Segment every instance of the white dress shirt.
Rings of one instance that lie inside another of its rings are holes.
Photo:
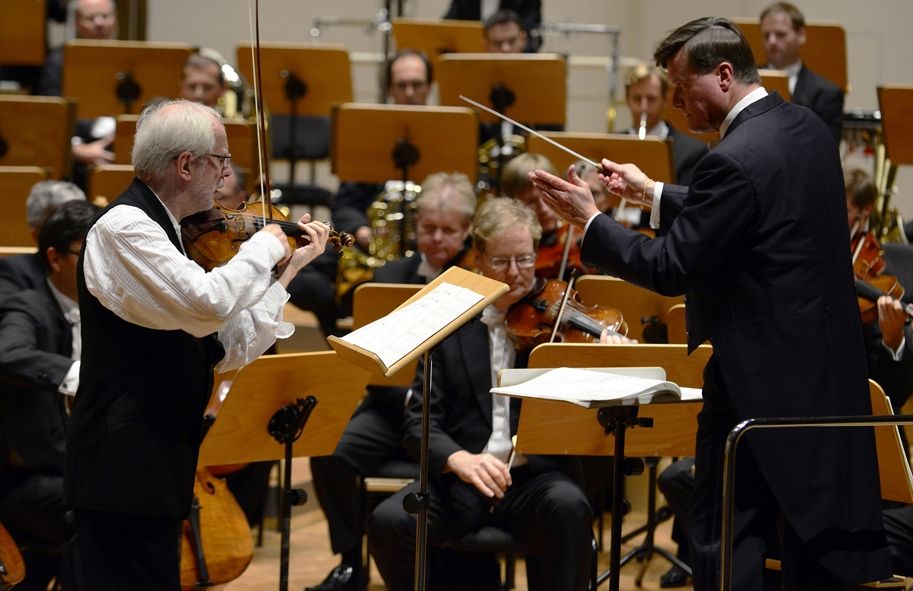
[[[81,333],[80,314],[77,302],[67,296],[57,289],[48,278],[47,283],[64,316],[71,328],[71,357],[74,361],[71,365],[58,388],[59,392],[65,395],[74,396],[78,388],[81,350]]]
[[[294,332],[294,326],[282,320],[283,307],[289,296],[281,284],[272,281],[271,268],[283,257],[284,249],[275,236],[263,233],[255,234],[226,265],[207,272],[176,248],[160,225],[135,206],[115,206],[91,228],[87,236],[83,265],[87,288],[103,305],[125,321],[150,329],[165,330],[181,330],[200,338],[216,331],[226,354],[215,369],[220,372],[239,368],[255,360],[278,338],[286,338]],[[169,211],[168,215],[180,237],[179,224]]]
[[[505,313],[490,305],[483,310],[482,321],[488,327],[488,336],[491,355],[491,384],[496,385],[499,372],[503,369],[513,368],[515,362],[516,352],[506,333]],[[489,453],[505,463],[509,460],[512,449],[511,432],[510,401],[509,397],[491,393],[492,399],[492,433],[482,453]],[[512,468],[526,463],[526,459],[518,454],[512,462]]]

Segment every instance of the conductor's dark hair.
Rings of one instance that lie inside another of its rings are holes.
[[[525,30],[525,28],[518,13],[512,10],[506,9],[499,10],[488,17],[483,24],[483,28],[486,35],[491,28],[498,25],[512,23],[516,23],[521,29]]]
[[[391,57],[387,60],[386,67],[386,77],[388,88],[392,83],[392,69],[395,62],[404,57],[411,56],[418,57],[423,63],[425,67],[427,84],[430,86],[433,81],[433,68],[432,63],[428,56],[423,52],[413,49],[405,48],[398,51]]]
[[[760,83],[760,78],[750,46],[737,26],[729,20],[718,17],[706,17],[688,22],[670,33],[656,48],[653,55],[656,65],[666,69],[669,63],[681,50],[685,51],[687,65],[696,75],[702,75],[712,72],[721,62],[729,62],[733,67],[735,79],[742,84]]]
[[[73,243],[84,240],[93,220],[101,209],[86,200],[73,200],[61,204],[49,214],[38,235],[38,251],[41,255],[41,259],[46,269],[48,269],[47,251],[51,246],[57,251],[63,253],[70,249]]]

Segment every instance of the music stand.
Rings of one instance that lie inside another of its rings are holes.
[[[421,285],[408,284],[364,283],[355,288],[353,299],[353,330],[360,328],[390,313],[401,305],[421,289]],[[379,371],[372,372],[368,384],[378,386],[395,386],[406,387],[411,386],[415,376],[417,364],[416,360],[389,378]]]
[[[324,159],[328,151],[327,138],[312,130],[308,130],[308,137],[298,137],[300,117],[328,117],[333,105],[352,101],[351,67],[348,50],[344,45],[303,43],[268,43],[260,45],[259,54],[263,103],[269,106],[271,115],[287,115],[285,152],[276,155],[289,161],[289,179],[286,189],[293,193],[292,201],[304,201],[295,196],[295,170],[298,158],[312,156]],[[237,45],[236,54],[239,70],[248,80],[253,81],[253,62],[250,41]],[[277,145],[276,137],[280,132],[273,128],[273,143]]]
[[[882,128],[887,156],[890,160],[892,165],[906,165],[913,164],[913,145],[910,145],[909,139],[913,133],[913,85],[886,85],[878,87],[878,97],[882,120]]]
[[[292,457],[328,455],[333,452],[350,417],[361,398],[367,381],[368,373],[343,360],[333,352],[323,352],[270,355],[264,356],[239,371],[234,379],[229,392],[203,442],[200,451],[199,465],[203,466],[285,459],[282,502],[282,535],[280,569],[280,591],[287,591],[291,507],[304,501],[304,494],[290,489]]]
[[[44,63],[46,46],[46,27],[45,0],[11,0],[4,3],[3,17],[0,21],[0,39],[5,40],[0,46],[0,64],[35,66],[40,66]]]
[[[665,183],[674,182],[674,169],[671,143],[655,137],[648,137],[643,140],[624,134],[573,133],[569,132],[544,132],[543,135],[598,163],[604,158],[619,162],[628,162],[636,164],[650,178]],[[562,176],[569,166],[576,161],[575,157],[536,136],[529,136],[527,140],[527,152],[545,155],[549,159]]]
[[[679,456],[693,456],[698,412],[702,405],[696,402],[616,407],[608,407],[599,421],[593,419],[594,410],[554,401],[527,399],[523,403],[518,430],[517,450],[523,453],[615,456],[613,475],[612,528],[610,538],[610,565],[608,571],[599,575],[597,584],[610,579],[610,591],[617,591],[621,566],[633,559],[644,560],[644,567],[655,552],[688,572],[689,568],[669,552],[652,544],[655,526],[655,464],[651,465],[649,476],[647,537],[643,545],[632,550],[624,558],[620,557],[622,516],[623,460],[625,454],[644,457]],[[684,345],[616,345],[546,344],[535,348],[530,357],[529,368],[578,367],[664,367],[668,379],[682,386],[698,387],[702,385],[703,368],[713,351],[708,345],[700,346],[689,356]],[[632,426],[652,426],[656,428],[636,429],[625,432]],[[606,436],[609,432],[608,426],[612,426],[613,442]],[[643,577],[643,568],[637,580]]]
[[[398,49],[413,49],[424,53],[436,64],[443,53],[480,53],[484,51],[484,32],[480,21],[396,18],[392,22],[393,36]]]
[[[621,310],[628,324],[628,336],[642,343],[659,343],[668,341],[668,332],[663,339],[662,332],[666,325],[666,314],[671,307],[682,302],[682,297],[664,296],[620,279],[602,275],[584,275],[577,279],[574,286],[583,301],[591,305],[596,304],[611,306]]]
[[[64,47],[63,74],[63,96],[77,99],[77,118],[84,119],[121,114],[138,113],[144,105],[153,99],[174,96],[179,87],[183,66],[192,51],[190,44],[177,43],[126,41],[71,40]]]
[[[59,179],[66,177],[70,169],[70,139],[73,133],[75,105],[71,100],[54,97],[0,95],[0,166],[41,166],[47,170],[50,178]]]
[[[372,372],[379,369],[389,378],[422,356],[424,365],[423,380],[421,447],[419,465],[419,491],[405,497],[403,504],[407,512],[417,515],[416,525],[415,586],[416,591],[425,589],[427,549],[428,510],[430,503],[428,488],[430,411],[430,392],[432,368],[432,352],[436,345],[478,314],[489,304],[509,290],[508,285],[457,267],[451,267],[423,288],[400,307],[418,303],[428,296],[437,317],[447,321],[438,331],[422,342],[410,333],[399,336],[408,351],[402,353],[394,360],[382,361],[380,347],[387,347],[389,342],[377,343],[371,348],[364,348],[345,340],[356,335],[357,330],[342,338],[331,336],[326,339],[341,357]],[[442,305],[431,292],[444,284],[467,289],[475,293],[479,299],[474,303]],[[387,334],[385,340],[396,339],[398,335]]]
[[[9,247],[35,247],[35,240],[27,223],[26,210],[26,199],[32,187],[36,183],[47,179],[46,171],[40,167],[32,166],[0,166],[0,197],[3,201],[5,214],[0,223],[0,246]]]
[[[811,70],[829,80],[845,92],[849,91],[847,68],[846,35],[845,29],[838,23],[821,21],[811,22],[806,21],[806,42],[801,49],[802,62]],[[731,19],[741,30],[749,45],[759,67],[766,65],[766,53],[764,49],[759,20],[755,18],[739,18]]]

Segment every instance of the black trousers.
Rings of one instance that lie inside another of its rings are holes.
[[[505,529],[524,543],[538,549],[538,559],[527,564],[530,587],[555,591],[577,591],[587,588],[592,556],[591,546],[593,514],[583,492],[568,475],[554,470],[533,474],[521,467],[512,471],[513,483],[504,496],[494,507],[474,488],[450,474],[444,476],[442,485],[429,487],[431,496],[428,537],[429,545],[436,546],[458,539],[463,535],[484,525],[492,525]],[[369,544],[379,570],[390,591],[407,591],[414,588],[414,566],[416,517],[406,513],[402,506],[404,495],[418,490],[418,484],[414,483],[378,505],[369,518]],[[446,572],[446,579],[460,587],[461,572]],[[541,572],[529,572],[529,567],[537,564]],[[442,574],[431,572],[432,582]]]
[[[138,591],[180,591],[180,520],[155,516],[126,515],[77,509],[75,511],[76,537],[72,552],[66,559],[75,567],[73,591],[122,591],[128,589]]]

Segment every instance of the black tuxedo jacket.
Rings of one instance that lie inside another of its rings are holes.
[[[792,102],[807,107],[824,120],[838,145],[841,139],[844,101],[844,94],[841,89],[829,81],[811,71],[803,64],[798,74],[795,87],[792,96]]]
[[[528,33],[534,29],[538,28],[541,23],[541,0],[499,0],[499,10],[511,10],[518,14],[523,27]],[[452,0],[447,12],[443,18],[447,19],[470,20],[481,20],[481,0]]]
[[[45,281],[35,289],[21,292],[10,297],[0,305],[0,472],[11,465],[21,469],[62,476],[66,433],[67,416],[63,396],[58,393],[58,388],[72,364],[72,331],[49,287]]]
[[[774,93],[744,108],[720,143],[697,164],[691,188],[671,185],[662,188],[660,236],[652,240],[622,227],[605,215],[595,219],[584,238],[582,259],[624,279],[669,296],[688,292],[686,309],[689,349],[709,339],[713,342],[715,371],[705,372],[705,413],[722,413],[737,420],[758,417],[870,414],[862,331],[854,291],[845,214],[845,195],[838,151],[822,121],[806,109],[787,103]],[[750,436],[747,442],[774,496],[800,537],[808,542],[833,527],[849,532],[881,531],[880,495],[870,432],[821,430]],[[871,555],[829,555],[824,559],[831,570],[849,580],[870,580],[880,576],[885,556],[877,552]]]
[[[26,290],[35,289],[45,283],[47,275],[40,259],[37,254],[24,254],[5,257],[0,257],[0,301],[13,294]]]

